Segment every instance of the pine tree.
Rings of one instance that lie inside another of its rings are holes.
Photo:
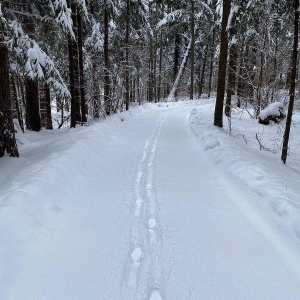
[[[223,127],[223,108],[224,104],[225,86],[226,78],[227,62],[228,42],[227,31],[227,27],[231,4],[231,0],[223,0],[222,24],[221,25],[220,52],[218,73],[217,95],[216,99],[214,119],[214,125],[219,127]]]
[[[290,97],[287,117],[286,124],[286,126],[283,138],[283,143],[281,159],[285,165],[287,157],[290,131],[293,110],[295,97],[295,90],[297,70],[298,43],[299,37],[299,0],[294,0],[294,38],[293,51],[291,67],[291,79],[289,95]]]
[[[9,72],[9,66],[8,49],[3,37],[2,35],[0,45],[0,157],[4,156],[6,153],[13,157],[19,157],[15,136],[14,126],[12,117],[10,93]]]

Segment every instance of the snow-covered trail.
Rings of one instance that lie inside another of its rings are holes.
[[[252,192],[241,182],[235,180],[211,162],[209,156],[200,148],[190,131],[188,120],[190,109],[183,109],[169,114],[161,133],[156,164],[156,187],[159,209],[159,216],[158,223],[163,233],[162,250],[163,271],[162,294],[164,299],[178,300],[183,299],[298,299],[300,295],[299,280],[299,264],[280,239],[249,204],[258,196]]]
[[[249,203],[258,196],[229,177],[210,160],[208,155],[199,146],[190,128],[188,118],[193,106],[182,105],[178,108],[164,108],[145,112],[139,116],[127,119],[123,122],[107,122],[72,132],[62,141],[60,136],[40,147],[39,151],[29,148],[23,151],[22,169],[14,177],[12,186],[3,180],[3,192],[0,196],[0,300],[7,300],[83,300],[90,299],[135,300],[264,299],[298,299],[300,295],[300,279],[297,261],[291,259],[292,254]]]

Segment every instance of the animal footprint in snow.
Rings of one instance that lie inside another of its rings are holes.
[[[151,294],[149,300],[163,300],[161,295],[159,291],[160,290],[153,290]]]
[[[141,248],[140,247],[136,247],[133,251],[131,255],[131,257],[133,261],[136,266],[139,266],[140,262],[141,257],[142,259],[143,252]]]
[[[154,218],[150,218],[147,223],[149,229],[154,229],[156,227],[157,223],[155,219]]]
[[[149,183],[146,185],[146,189],[149,190],[152,188],[152,184]]]

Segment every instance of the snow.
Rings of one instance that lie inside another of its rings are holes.
[[[288,299],[298,299],[300,292],[300,187],[300,160],[299,133],[300,115],[297,110],[293,117],[290,152],[286,166],[280,162],[280,147],[284,128],[281,123],[266,127],[253,120],[245,110],[237,109],[232,111],[232,122],[221,129],[213,126],[214,98],[188,102],[147,104],[86,127],[50,131],[18,133],[20,159],[5,157],[0,160],[0,300],[61,299],[165,300],[186,299]],[[264,147],[264,151],[260,150],[256,133]]]
[[[284,108],[284,105],[280,102],[274,102],[269,105],[263,110],[260,113],[258,117],[263,120],[267,118],[269,117],[267,116],[280,116],[280,113],[282,113]]]

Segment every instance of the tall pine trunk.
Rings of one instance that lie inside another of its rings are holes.
[[[215,35],[216,29],[214,25],[213,29],[211,42],[210,49],[210,62],[209,71],[208,88],[208,98],[210,98],[212,89],[212,80],[213,74],[214,58],[215,48],[214,50],[215,38],[216,33]],[[215,21],[215,18],[214,19]]]
[[[70,126],[71,128],[75,128],[76,124],[76,118],[75,91],[75,86],[74,69],[74,65],[73,46],[73,42],[71,37],[69,37],[68,45],[69,57],[69,76],[70,84],[71,104],[71,114]]]
[[[195,20],[194,15],[195,13],[194,0],[190,0],[191,2],[191,49],[190,56],[191,62],[190,87],[190,100],[193,100],[194,96],[194,63],[195,45]]]
[[[74,128],[78,122],[81,122],[80,105],[80,93],[79,89],[80,79],[79,70],[78,51],[78,47],[76,39],[77,33],[77,7],[73,4],[70,5],[70,1],[68,1],[70,7],[72,12],[73,29],[75,36],[69,36],[68,44],[69,60],[69,77],[70,83],[71,105],[71,123],[69,127]]]
[[[84,70],[83,55],[82,26],[82,21],[81,16],[79,12],[77,12],[78,36],[78,46],[79,62],[79,66],[80,86],[80,93],[81,113],[81,120],[82,124],[87,122],[86,111],[85,89],[84,76]]]
[[[239,54],[239,62],[237,86],[237,107],[241,108],[241,100],[244,95],[244,78],[245,72],[243,63],[244,57],[244,51],[242,48]]]
[[[228,19],[230,12],[231,0],[223,0],[223,8],[221,28],[220,52],[218,71],[217,96],[216,99],[214,118],[214,125],[219,127],[223,127],[223,110],[224,102],[225,88],[226,78],[227,60],[228,46],[227,27]]]
[[[294,39],[293,50],[291,76],[290,92],[289,93],[290,98],[287,117],[286,122],[286,126],[283,138],[283,145],[281,158],[284,164],[286,163],[288,148],[290,129],[291,125],[293,108],[294,104],[295,96],[295,90],[297,71],[297,59],[298,41],[299,27],[298,29],[299,23],[299,0],[294,0],[295,15],[294,22]]]
[[[160,39],[159,62],[159,67],[158,84],[158,88],[157,93],[158,101],[159,103],[161,99],[162,79],[162,69],[163,51],[163,35],[162,30],[160,34]]]
[[[153,41],[153,36],[151,35],[149,39],[149,48],[150,52],[149,59],[149,85],[148,89],[149,93],[149,97],[148,98],[149,102],[153,102],[154,94],[154,73],[153,75],[154,69],[153,64],[154,60]]]
[[[0,157],[3,157],[6,153],[13,157],[18,157],[19,155],[16,142],[15,135],[11,106],[11,98],[9,78],[9,68],[8,49],[6,44],[1,41],[0,44]]]
[[[237,60],[236,45],[234,44],[230,46],[229,62],[228,79],[226,96],[225,115],[228,117],[230,117],[231,113],[231,109],[232,95],[234,95],[235,88],[236,70],[236,58]]]
[[[179,68],[180,49],[180,35],[177,33],[175,36],[174,52],[174,56],[173,73],[173,82],[175,82]]]
[[[109,14],[108,9],[106,5],[106,0],[104,2],[105,6],[104,17],[104,97],[105,111],[107,115],[110,115],[112,107],[111,108],[110,89],[110,84],[109,63]]]
[[[27,130],[36,131],[36,132],[40,131],[41,127],[40,109],[39,98],[39,92],[38,85],[37,81],[27,77],[25,80],[25,85],[26,117],[26,126]]]
[[[75,117],[76,123],[80,123],[82,121],[81,118],[81,114],[80,109],[81,105],[80,92],[80,80],[79,61],[78,40],[78,34],[77,36],[78,31],[77,16],[77,9],[76,5],[72,4],[71,7],[72,12],[73,30],[75,35],[75,39],[72,40],[73,56],[74,85],[75,110]]]
[[[41,91],[41,99],[40,103],[41,107],[41,116],[42,126],[46,128],[51,130],[53,129],[51,113],[51,104],[50,89],[48,85],[46,84],[45,83]]]
[[[24,124],[23,120],[22,109],[21,109],[18,97],[18,93],[14,77],[14,75],[11,75],[11,80],[13,91],[14,96],[16,105],[17,116],[18,118],[19,125],[23,133],[24,133]]]
[[[203,88],[205,81],[205,74],[207,58],[208,51],[208,47],[207,45],[204,53],[204,55],[202,65],[202,69],[199,71],[201,71],[200,76],[199,85],[199,89],[198,94],[199,92],[199,96],[200,98],[203,92]]]
[[[130,13],[130,0],[127,0],[126,5],[126,27],[125,46],[125,65],[126,63],[125,70],[125,102],[126,110],[129,110],[130,95],[129,84],[129,41]]]

